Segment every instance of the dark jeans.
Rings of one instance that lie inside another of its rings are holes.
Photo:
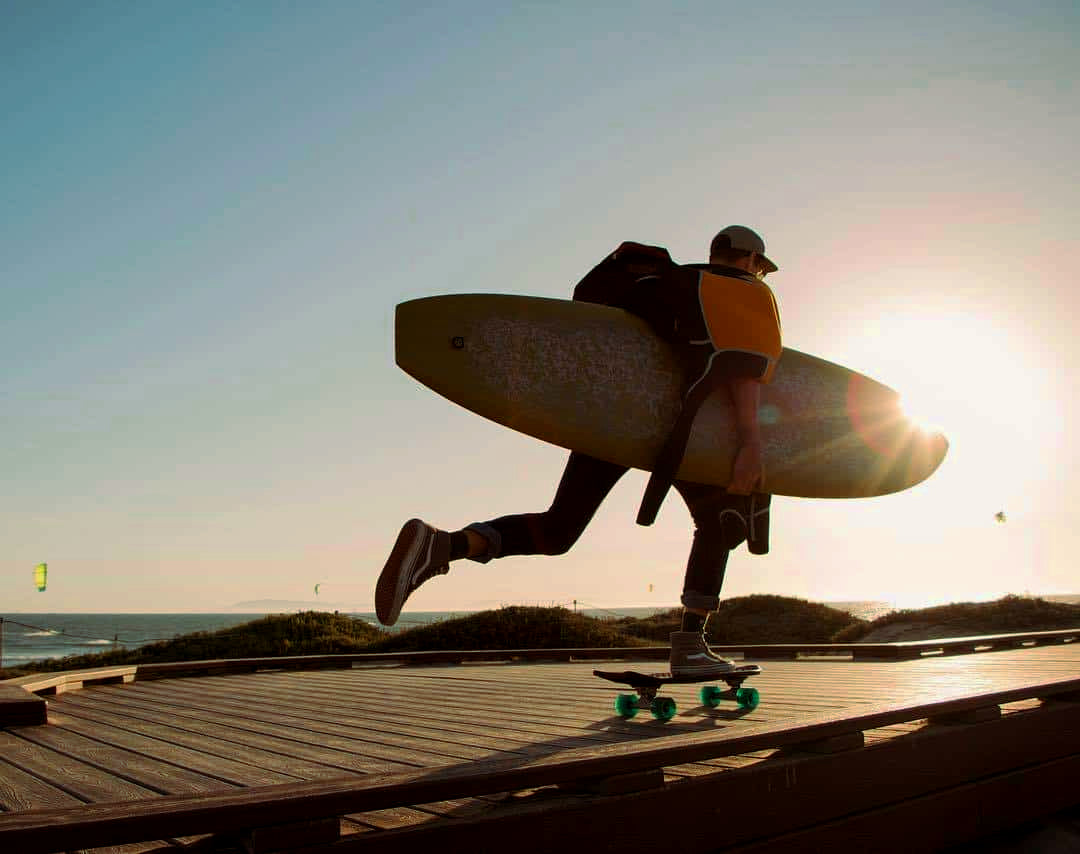
[[[574,452],[570,456],[550,508],[545,512],[505,516],[468,526],[486,537],[491,545],[488,553],[478,558],[481,562],[509,555],[543,554],[554,555],[566,553],[578,539],[609,492],[628,468]],[[750,501],[749,497],[729,495],[722,487],[676,480],[673,485],[683,498],[696,525],[687,565],[681,602],[686,607],[708,610],[717,609],[729,552],[746,539]]]

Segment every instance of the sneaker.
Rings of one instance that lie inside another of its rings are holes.
[[[729,672],[737,667],[732,661],[719,657],[709,649],[702,632],[680,632],[671,632],[670,671],[673,676],[700,676],[706,679]]]
[[[402,528],[378,580],[375,593],[376,614],[381,624],[390,626],[396,623],[404,603],[414,590],[434,576],[449,573],[450,535],[417,519],[410,519]]]

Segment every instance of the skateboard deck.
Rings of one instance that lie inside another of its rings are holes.
[[[758,689],[741,687],[744,680],[760,673],[762,669],[756,665],[742,665],[725,673],[713,676],[684,675],[676,676],[668,672],[646,673],[634,671],[610,671],[594,670],[592,674],[603,679],[632,687],[636,693],[618,695],[615,702],[615,711],[622,718],[633,718],[639,709],[648,709],[655,718],[662,721],[670,720],[678,709],[673,698],[657,696],[658,692],[665,684],[683,684],[722,681],[728,686],[727,691],[715,685],[703,685],[699,692],[699,698],[704,706],[715,709],[722,700],[733,700],[743,709],[754,709],[760,701]]]

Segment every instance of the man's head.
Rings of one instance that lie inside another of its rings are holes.
[[[734,266],[760,277],[779,269],[765,254],[765,244],[762,238],[752,229],[739,225],[732,225],[721,230],[713,239],[710,246],[710,263]]]

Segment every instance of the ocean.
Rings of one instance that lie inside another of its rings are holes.
[[[133,649],[146,644],[200,631],[211,632],[252,621],[275,611],[254,613],[75,614],[71,613],[0,614],[0,667],[14,667],[32,661],[103,652],[112,649]],[[897,608],[887,601],[824,602],[862,619],[872,620]],[[471,613],[467,611],[406,612],[391,631],[397,631]],[[600,618],[629,616],[642,617],[667,609],[651,607],[609,609],[581,608],[582,613]],[[378,625],[374,612],[356,612],[349,615]],[[1051,600],[1080,602],[1080,596],[1046,596]]]

